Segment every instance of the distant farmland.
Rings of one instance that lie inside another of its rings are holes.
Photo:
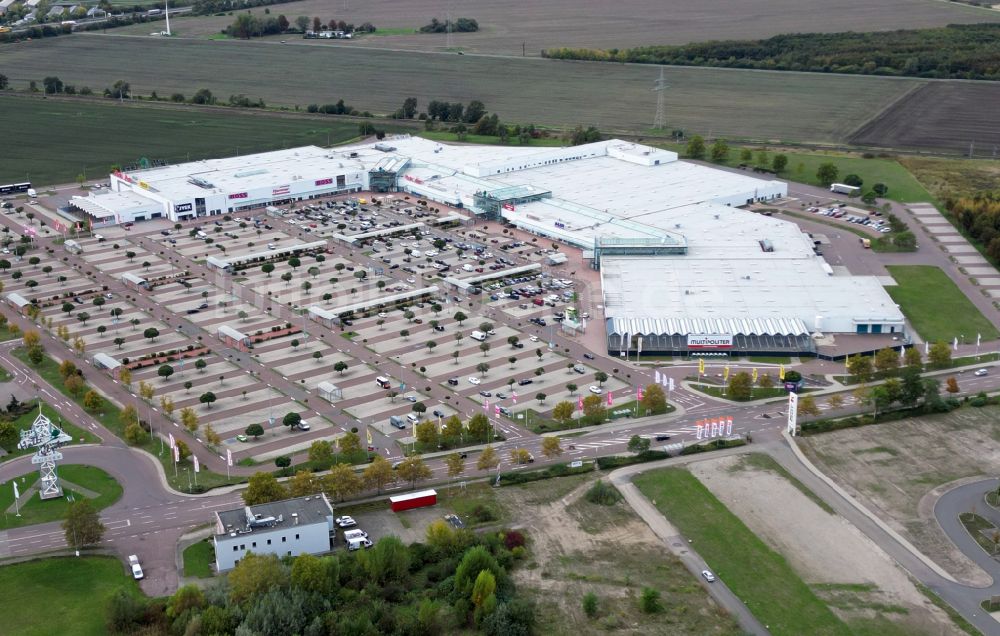
[[[370,22],[383,29],[417,29],[435,17],[442,19],[448,5],[453,17],[475,17],[482,29],[476,34],[453,34],[454,45],[473,52],[521,55],[523,43],[527,56],[537,56],[541,49],[561,46],[576,47],[619,48],[660,44],[679,44],[716,39],[756,39],[786,33],[856,31],[872,31],[939,26],[950,24],[1000,21],[1000,12],[935,0],[734,0],[536,0],[467,0],[449,5],[440,0],[371,0],[345,3],[340,0],[305,0],[270,7],[272,14],[284,14],[292,21],[296,15],[318,16],[325,22],[332,18],[358,24]],[[446,35],[404,35],[368,37],[349,46],[377,46],[439,50],[446,46]],[[181,18],[171,23],[181,36],[206,37],[233,23],[233,16]],[[149,34],[148,24],[131,28],[136,33]],[[263,14],[263,7],[252,11]]]
[[[849,139],[852,143],[871,146],[917,150],[935,150],[946,149],[968,154],[971,148],[975,156],[997,158],[996,149],[1000,144],[1000,86],[995,83],[950,83],[934,82],[922,87],[898,102],[860,129]]]
[[[86,100],[48,100],[0,96],[0,121],[4,122],[4,140],[0,170],[0,183],[26,179],[42,184],[73,182],[80,173],[91,179],[106,175],[112,164],[129,164],[143,157],[173,162],[254,152],[299,145],[337,143],[357,136],[358,124],[302,118],[284,118],[279,115],[254,116],[250,113],[233,112],[213,113],[189,108],[163,109],[142,105],[119,104],[111,100],[96,103]]]
[[[394,111],[408,95],[417,97],[421,109],[432,99],[467,102],[478,98],[505,121],[559,126],[594,125],[605,131],[645,131],[652,123],[656,101],[651,89],[659,71],[656,67],[497,57],[321,47],[270,42],[213,41],[94,35],[73,36],[5,48],[4,71],[19,89],[52,73],[78,87],[88,85],[97,92],[123,78],[140,94],[181,92],[189,96],[200,88],[208,88],[225,102],[232,93],[263,98],[266,103],[305,107],[311,103],[332,103],[341,98],[358,109],[386,113]],[[688,68],[668,68],[667,125],[693,133],[738,139],[829,143],[843,141],[854,129],[921,82],[917,80]]]

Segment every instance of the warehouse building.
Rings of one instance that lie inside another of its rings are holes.
[[[112,175],[111,194],[74,198],[74,205],[101,223],[161,217],[180,219],[229,213],[337,193],[362,191],[399,192],[465,209],[472,216],[510,223],[524,231],[580,248],[590,265],[601,272],[608,351],[685,355],[700,352],[789,355],[813,355],[830,334],[875,335],[881,339],[906,338],[904,317],[876,278],[855,276],[832,268],[813,248],[812,240],[794,224],[739,208],[787,196],[786,183],[683,161],[673,152],[617,139],[564,148],[507,146],[448,145],[403,135],[381,141],[331,149],[307,147],[236,158],[212,160]],[[415,290],[401,299],[390,296],[332,310],[310,307],[309,317],[324,324],[336,324],[341,316],[410,300],[426,290]],[[338,237],[347,243],[360,238]]]

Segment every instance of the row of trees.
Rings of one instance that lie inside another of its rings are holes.
[[[519,531],[476,533],[469,530],[455,530],[441,519],[429,525],[424,543],[405,545],[395,535],[382,538],[370,550],[352,553],[342,550],[331,556],[318,557],[308,554],[280,559],[274,555],[247,554],[225,578],[204,589],[194,585],[184,586],[164,601],[147,600],[123,588],[112,596],[106,607],[106,628],[110,634],[163,633],[186,634],[301,634],[305,636],[324,636],[328,634],[424,634],[480,632],[489,636],[500,636],[533,633],[534,605],[518,597],[509,570],[526,555],[525,538]]]
[[[970,197],[948,198],[945,203],[946,208],[950,215],[962,226],[975,242],[984,247],[988,255],[996,262],[1000,262],[1000,190],[980,192]]]
[[[609,49],[556,48],[543,51],[542,56],[551,58],[617,62],[761,69],[966,79],[1000,79],[1000,66],[993,44],[1000,35],[1000,24],[951,25],[939,28],[877,32],[807,33],[781,35],[762,40],[734,40],[702,42],[676,46],[652,46],[629,49]]]
[[[441,21],[436,18],[432,18],[431,22],[418,30],[422,33],[436,33],[457,32],[475,32],[479,30],[478,22],[474,19],[460,17],[453,21],[449,19]]]

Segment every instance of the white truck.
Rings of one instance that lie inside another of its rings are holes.
[[[857,196],[862,192],[860,187],[837,183],[833,183],[830,187],[831,192],[842,194],[849,196]]]

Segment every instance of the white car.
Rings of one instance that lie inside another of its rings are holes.
[[[129,555],[128,558],[129,563],[132,573],[134,579],[139,580],[144,578],[144,574],[140,565],[138,559],[136,555]]]
[[[528,339],[532,342],[539,342],[539,340],[538,336],[534,335],[533,335]]]
[[[591,386],[589,387],[589,391],[593,394],[597,395],[601,395],[603,392],[601,388],[597,386]]]
[[[471,376],[467,379],[469,383],[475,385],[479,385],[481,381],[478,377]]]
[[[700,573],[706,581],[711,582],[715,582],[716,578],[712,572],[708,570],[704,570]]]
[[[336,518],[335,522],[339,527],[344,528],[352,527],[357,525],[357,522],[350,516],[342,516],[337,518]]]
[[[386,318],[387,318],[388,314],[385,312],[380,312],[378,315],[378,317],[383,319]]]
[[[988,374],[988,370],[986,368],[982,368],[975,371],[974,375],[977,376],[982,377],[980,376],[985,376]]]

